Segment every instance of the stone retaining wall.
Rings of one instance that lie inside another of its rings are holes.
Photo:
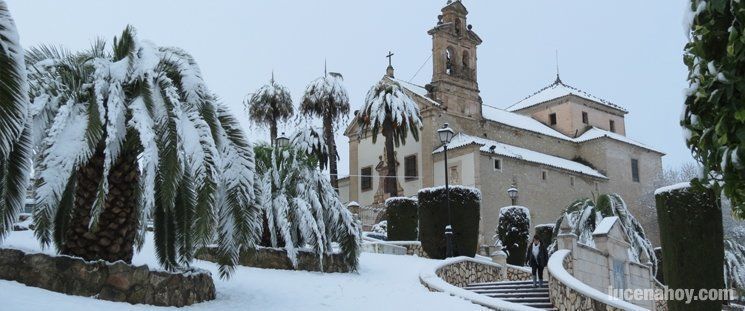
[[[554,275],[555,271],[549,270],[549,294],[552,304],[559,310],[567,310],[588,311],[599,310],[612,311],[635,310],[646,310],[646,309],[630,304],[624,301],[618,301],[619,306],[622,304],[627,306],[627,308],[622,308],[614,306],[579,292],[558,279]],[[572,273],[573,268],[572,253],[558,254],[566,250],[560,250],[553,254],[550,260],[557,256],[565,256],[561,259],[563,268],[567,273]],[[578,284],[574,286],[587,286],[574,279]],[[588,286],[588,290],[595,290]]]
[[[532,280],[532,275],[530,271],[526,270],[522,267],[515,266],[511,265],[507,265],[506,274],[506,279],[510,281],[519,281]]]
[[[417,241],[387,241],[386,243],[392,244],[398,246],[407,248],[406,255],[411,255],[411,256],[415,255],[419,257],[425,258],[429,258],[421,246],[421,242]]]
[[[501,280],[501,267],[497,265],[491,265],[470,260],[463,260],[449,265],[443,266],[436,270],[435,274],[448,283],[460,287],[464,287],[472,283],[493,282]]]
[[[349,267],[344,263],[342,254],[325,254],[323,257],[323,269],[321,269],[318,256],[314,252],[299,250],[297,256],[297,267],[293,267],[292,263],[287,255],[286,250],[282,249],[260,247],[255,251],[250,252],[242,251],[240,257],[238,264],[244,266],[268,269],[293,270],[298,270],[320,272],[350,272]],[[217,247],[208,247],[198,250],[195,258],[207,261],[216,262]]]
[[[215,299],[215,289],[210,272],[199,270],[182,273],[176,273],[149,270],[148,266],[133,266],[122,262],[110,263],[103,261],[86,261],[80,258],[65,256],[53,256],[45,254],[28,254],[20,250],[0,248],[0,279],[15,281],[28,285],[66,294],[91,297],[104,300],[161,306],[185,306],[204,301]]]

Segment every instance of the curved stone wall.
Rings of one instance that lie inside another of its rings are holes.
[[[463,259],[438,268],[435,272],[436,275],[448,283],[458,287],[463,287],[473,283],[494,282],[502,280],[501,273],[502,266],[494,264],[489,264],[485,262],[480,262],[473,260],[467,260]]]
[[[202,270],[196,270],[184,273],[176,273],[150,270],[147,265],[135,266],[122,262],[110,263],[103,261],[86,261],[80,258],[65,256],[53,256],[45,254],[28,254],[20,250],[0,248],[0,279],[15,281],[31,286],[71,295],[93,297],[104,300],[161,306],[173,306],[180,307],[215,299],[215,287],[210,273]]]
[[[570,272],[574,269],[570,251],[562,249],[557,251],[550,257],[548,266],[549,278],[549,293],[552,304],[559,310],[569,310],[590,311],[595,310],[618,311],[626,310],[635,311],[649,311],[649,310],[621,300],[615,300],[610,296],[584,284],[572,276]]]

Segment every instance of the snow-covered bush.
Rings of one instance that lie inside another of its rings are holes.
[[[18,33],[13,20],[4,1],[0,0],[0,243],[9,231],[13,230],[13,224],[24,205],[31,166],[30,159],[32,155],[31,136],[31,123],[29,119],[29,105],[27,93],[26,67],[24,61],[24,51],[20,44]]]
[[[474,188],[461,186],[450,186],[450,202],[452,223],[448,222],[447,196],[444,186],[422,189],[418,192],[419,212],[419,238],[424,250],[430,258],[444,259],[446,255],[445,226],[451,224],[454,232],[454,255],[474,257],[477,251],[479,229],[481,194],[479,190]]]
[[[395,241],[416,241],[418,237],[418,203],[415,198],[401,197],[395,197],[386,199],[385,203],[388,225],[388,240]]]
[[[525,256],[530,237],[530,224],[531,220],[529,208],[520,206],[508,206],[500,209],[496,236],[508,255],[507,260],[507,264],[517,265],[521,266],[525,264]]]
[[[190,263],[197,248],[212,242],[217,243],[221,276],[226,276],[238,261],[241,248],[254,245],[260,223],[254,193],[254,158],[253,151],[238,123],[206,85],[196,61],[186,52],[177,48],[159,46],[138,38],[133,27],[127,27],[109,49],[103,41],[96,41],[90,50],[74,53],[48,46],[31,49],[27,56],[34,127],[34,140],[37,156],[35,169],[38,174],[34,215],[36,236],[46,245],[53,242],[62,253],[93,260],[131,261],[134,246],[142,246],[148,218],[153,218],[156,255],[165,268],[173,270]]]
[[[535,226],[535,235],[537,235],[542,244],[548,247],[548,246],[552,244],[553,240],[553,238],[554,224],[543,224]]]
[[[256,155],[260,189],[257,190],[259,203],[267,217],[269,234],[272,247],[284,247],[293,265],[297,265],[297,256],[299,248],[309,248],[319,256],[319,262],[322,268],[323,254],[333,252],[332,245],[337,242],[347,264],[352,271],[357,268],[361,233],[359,224],[348,209],[343,205],[329,181],[318,168],[316,159],[307,155],[304,151],[291,146],[277,149],[265,144],[259,144],[254,147]]]
[[[555,240],[563,222],[567,222],[571,228],[572,232],[578,236],[578,242],[590,246],[595,246],[592,233],[604,217],[617,216],[626,230],[628,240],[630,241],[633,259],[643,264],[646,264],[645,258],[653,263],[653,274],[656,270],[656,258],[652,244],[648,239],[642,227],[628,209],[626,204],[620,196],[616,194],[603,194],[598,197],[596,201],[589,199],[584,199],[578,200],[571,204],[559,218],[554,227],[553,237],[554,241],[548,250],[551,252],[555,251],[557,246]]]
[[[373,231],[372,232],[384,235],[387,237],[388,231],[388,225],[387,220],[383,220],[378,223],[373,225],[371,229]]]

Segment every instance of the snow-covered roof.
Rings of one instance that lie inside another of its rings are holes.
[[[434,105],[439,107],[441,104],[428,97],[427,98],[428,91],[423,87],[412,83],[397,79],[386,76],[385,78],[398,83],[405,89],[418,96],[424,99],[430,103]]]
[[[484,105],[482,107],[482,114],[484,118],[513,127],[526,130],[540,134],[570,141],[573,139],[561,133],[531,117],[512,112],[502,109]]]
[[[629,112],[622,107],[600,98],[574,87],[564,83],[557,77],[556,81],[550,85],[542,89],[527,97],[507,108],[508,111],[516,111],[532,107],[545,102],[568,95],[574,95],[597,103],[604,106],[627,113]]]
[[[576,142],[580,143],[596,139],[605,137],[619,141],[656,152],[664,154],[662,151],[651,147],[622,135],[601,129],[594,127],[577,137],[577,138],[572,139]]]
[[[548,166],[599,178],[607,179],[608,178],[596,170],[590,167],[580,163],[559,157],[538,152],[482,138],[459,133],[451,141],[449,145],[449,149],[454,149],[473,144],[481,146],[479,151],[499,155]],[[439,153],[443,151],[443,147],[439,147],[432,153]]]

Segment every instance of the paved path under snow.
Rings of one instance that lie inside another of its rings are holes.
[[[478,305],[441,293],[430,293],[418,282],[418,273],[421,268],[435,265],[438,261],[408,256],[398,256],[363,253],[360,259],[360,272],[353,274],[327,274],[308,272],[261,269],[238,267],[230,280],[219,280],[216,265],[198,260],[194,265],[211,271],[216,278],[217,299],[177,310],[388,310],[482,310]],[[65,295],[9,281],[0,280],[0,301],[11,310],[37,310],[41,311],[58,310],[104,310],[109,311],[167,309],[150,306],[110,302],[83,297]],[[0,246],[39,251],[39,247],[30,231],[12,233]],[[154,265],[155,261],[151,235],[142,252],[135,255],[134,263]]]

